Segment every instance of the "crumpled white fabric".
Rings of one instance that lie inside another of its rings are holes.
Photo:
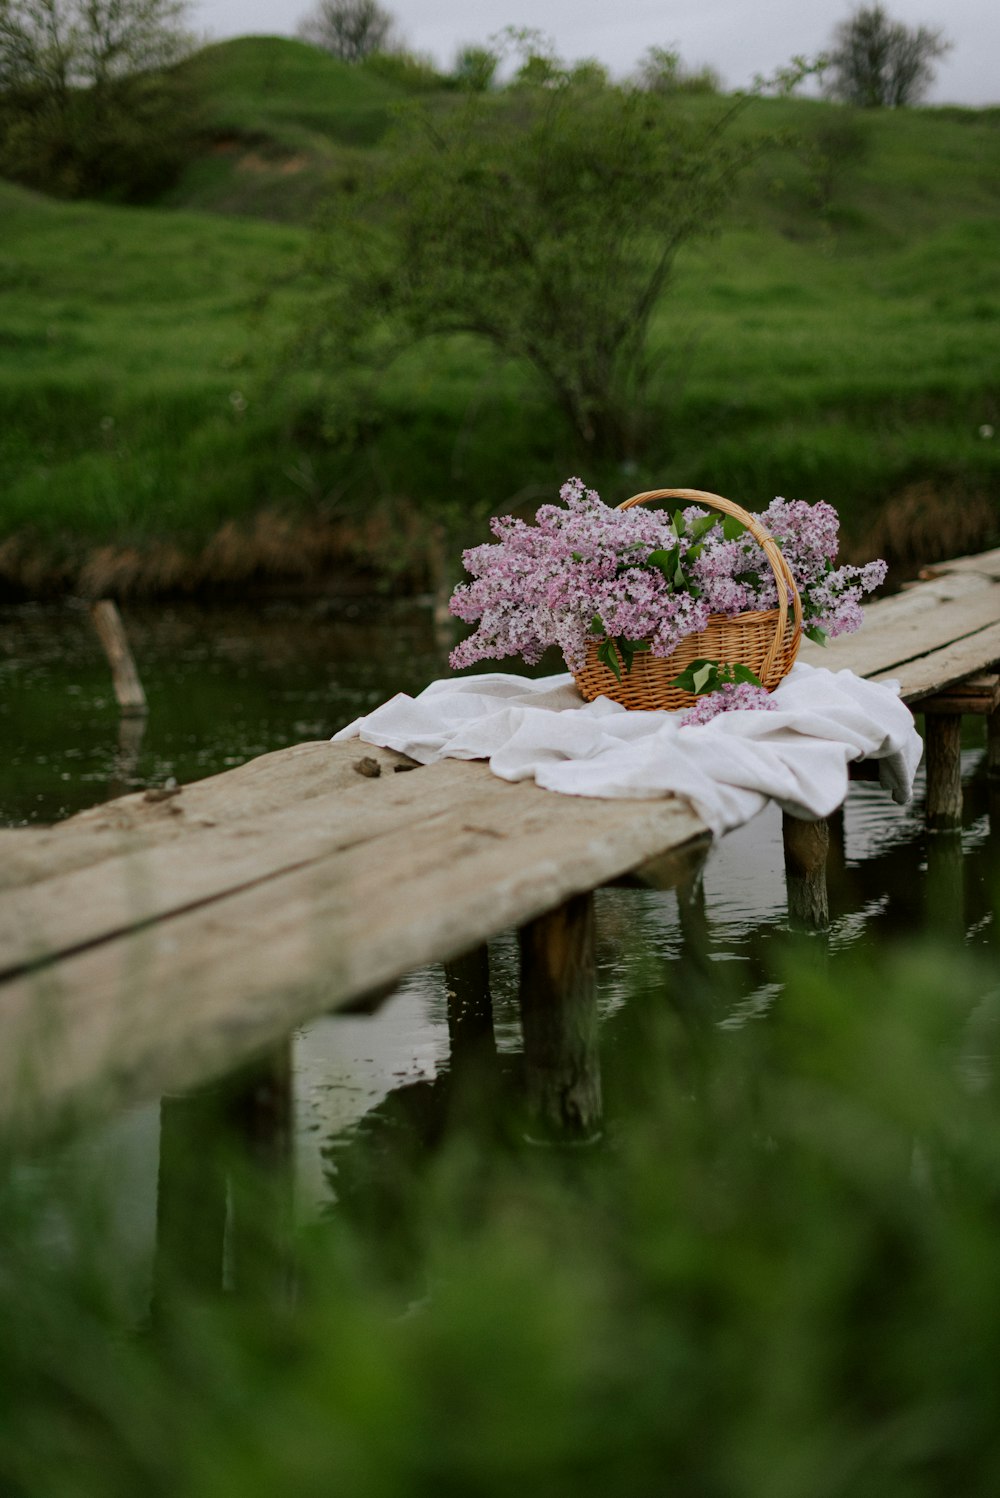
[[[539,679],[496,673],[434,681],[414,699],[402,693],[334,735],[334,741],[353,738],[402,752],[424,765],[443,758],[486,759],[495,774],[508,780],[534,779],[540,787],[563,793],[590,797],[652,799],[674,794],[688,799],[707,826],[718,835],[751,819],[770,797],[792,815],[811,820],[829,816],[847,797],[849,762],[866,758],[878,759],[881,783],[901,805],[908,800],[923,747],[909,710],[900,700],[896,683],[873,683],[845,670],[834,672],[797,663],[773,694],[774,711],[732,710],[704,725],[684,727],[684,714],[627,710],[605,697],[584,704],[569,673]]]

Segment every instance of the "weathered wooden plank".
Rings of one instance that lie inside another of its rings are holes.
[[[976,588],[968,594],[950,601],[920,600],[916,589],[902,597],[907,603],[916,605],[912,610],[887,622],[871,606],[861,632],[833,640],[827,647],[818,647],[807,641],[801,650],[800,658],[809,664],[835,670],[848,668],[860,675],[899,674],[894,669],[984,630],[1000,622],[1000,588],[989,585]]]
[[[389,774],[373,779],[353,772],[339,790],[268,813],[222,825],[201,823],[190,836],[132,844],[116,857],[105,847],[97,878],[92,864],[9,890],[0,909],[0,978],[21,967],[102,941],[153,920],[163,919],[295,868],[308,866],[345,849],[438,817],[454,809],[457,791],[452,761],[432,775],[421,769],[419,787],[408,776]],[[326,744],[332,769],[343,769],[360,758],[357,744]],[[475,796],[465,806],[474,819],[479,805]],[[468,795],[468,780],[461,779],[462,793]]]
[[[555,796],[527,783],[509,784],[492,776],[485,765],[449,761],[418,773],[455,780],[456,800],[452,812],[366,842],[74,955],[0,985],[0,1022],[6,1042],[0,1056],[0,1118],[30,1127],[43,1097],[47,1119],[78,1106],[114,1106],[196,1083],[279,1039],[290,1027],[430,962],[455,956],[489,935],[524,923],[705,829],[691,809],[679,800],[625,804]]]
[[[413,764],[403,755],[354,743],[332,746],[327,740],[298,744],[260,757],[219,774],[183,786],[175,796],[155,790],[130,794],[94,807],[54,826],[0,831],[0,890],[13,888],[77,868],[88,867],[131,850],[172,841],[188,842],[203,830],[248,820],[340,790],[351,789],[360,780],[352,766],[362,755],[375,757],[381,763],[385,783],[391,784],[395,764]]]
[[[959,602],[993,590],[994,584],[989,577],[971,573],[942,576],[932,581],[918,583],[896,594],[867,603],[864,610],[864,621],[860,630],[849,636],[842,636],[823,647],[804,639],[798,656],[812,665],[820,665],[832,659],[837,661],[837,669],[848,662],[839,658],[851,654],[851,646],[878,634],[890,633],[896,627],[923,617],[930,607],[936,608],[942,604]]]
[[[990,551],[936,563],[922,570],[921,578],[936,579],[942,576],[963,573],[978,574],[1000,582],[1000,547]]]
[[[939,649],[927,656],[886,671],[873,673],[872,680],[898,680],[903,698],[918,711],[920,698],[943,690],[973,673],[1000,662],[1000,621],[990,626]]]
[[[968,714],[988,716],[1000,705],[1000,675],[993,673],[978,673],[933,696],[921,699],[918,709],[926,714]]]

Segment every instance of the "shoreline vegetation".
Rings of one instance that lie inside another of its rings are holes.
[[[776,496],[834,503],[842,517],[846,556],[886,555],[897,576],[937,559],[994,545],[1000,533],[1000,390],[993,351],[1000,308],[993,269],[1000,251],[1000,110],[928,109],[858,111],[806,98],[757,100],[736,127],[785,131],[789,142],[756,160],[716,235],[684,247],[653,321],[649,437],[634,463],[585,462],[564,419],[529,370],[498,358],[467,333],[425,340],[394,359],[373,389],[360,421],[338,425],[336,349],[305,350],[302,332],[321,316],[325,278],[314,248],[317,220],[329,243],[373,167],[391,152],[393,112],[409,98],[407,82],[336,61],[303,43],[259,36],[207,47],[188,62],[206,99],[201,152],[161,200],[140,206],[52,198],[0,181],[0,595],[14,597],[66,592],[134,597],[260,586],[437,590],[455,581],[462,547],[485,539],[491,513],[530,514],[575,472],[612,502],[661,484],[713,489],[758,510]],[[677,107],[707,108],[695,94]]]

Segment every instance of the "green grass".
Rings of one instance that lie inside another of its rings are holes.
[[[310,218],[330,191],[353,187],[365,173],[368,152],[384,136],[397,106],[407,96],[400,88],[362,67],[346,65],[305,43],[276,37],[246,37],[207,46],[184,65],[198,94],[206,100],[204,127],[211,144],[186,172],[167,200],[170,205],[254,217],[303,222]]]
[[[11,577],[27,555],[71,560],[94,545],[169,542],[191,550],[225,522],[248,520],[265,508],[336,515],[357,529],[373,508],[400,537],[405,553],[420,553],[428,517],[446,522],[450,551],[481,534],[487,513],[515,504],[530,509],[582,464],[563,423],[527,370],[501,366],[469,338],[426,344],[395,363],[365,408],[361,441],[330,446],[319,372],[281,365],[278,354],[319,305],[320,284],[300,275],[310,218],[321,199],[333,224],[371,162],[401,91],[381,78],[279,38],[246,38],[205,49],[189,65],[205,82],[213,144],[160,208],[60,204],[0,183],[0,520]],[[591,468],[585,474],[611,501],[653,483],[694,484],[760,504],[776,494],[837,501],[850,531],[861,535],[886,503],[906,503],[917,489],[936,497],[920,542],[947,551],[951,516],[974,516],[958,544],[989,544],[1000,463],[1000,440],[979,433],[1000,426],[1000,388],[994,355],[1000,306],[994,270],[1000,250],[1000,117],[996,111],[893,111],[860,119],[867,147],[834,178],[819,209],[803,146],[838,116],[832,106],[809,101],[762,101],[739,124],[787,128],[798,140],[758,165],[718,237],[686,249],[653,328],[660,369],[643,460],[635,472]]]
[[[7,231],[0,261],[2,320],[0,327],[0,458],[4,470],[3,517],[5,531],[72,535],[84,540],[206,532],[235,511],[245,513],[277,498],[278,477],[298,456],[285,433],[280,396],[263,411],[244,392],[255,384],[261,329],[259,307],[279,267],[293,268],[302,252],[303,235],[294,229],[163,210],[134,211],[93,204],[61,205],[10,186],[0,186],[0,207]]]
[[[343,144],[370,145],[380,139],[388,125],[392,108],[404,96],[401,90],[367,69],[343,63],[307,43],[275,37],[248,36],[204,48],[185,66],[209,100],[208,118],[216,129],[238,131],[249,136],[266,136],[280,145],[297,147],[318,137]]]
[[[186,1164],[188,1231],[162,1235],[152,1319],[142,1265],[108,1258],[107,1188],[79,1150],[59,1168],[11,1166],[0,1185],[5,1233],[0,1259],[0,1486],[9,1498],[168,1498],[428,1494],[499,1498],[519,1489],[565,1498],[670,1492],[689,1498],[993,1498],[1000,1473],[1000,1295],[996,1272],[1000,1143],[995,972],[954,948],[909,945],[909,950],[823,962],[783,955],[765,977],[787,982],[768,1015],[734,1030],[712,1025],[697,986],[670,996],[653,957],[629,996],[631,1043],[614,1051],[605,1076],[612,1130],[592,1151],[526,1150],[516,1131],[490,1125],[480,1084],[472,1110],[453,1092],[448,1130],[432,1151],[407,1150],[406,1109],[365,1130],[333,1160],[338,1203],[325,1223],[290,1235],[274,1180],[244,1175],[208,1126],[225,1093],[189,1100],[199,1153]],[[225,1296],[196,1284],[206,1204],[220,1158],[235,1174],[229,1191],[238,1228]],[[183,1209],[173,1154],[171,1211]]]

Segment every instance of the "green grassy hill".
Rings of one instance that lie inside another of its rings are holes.
[[[245,37],[206,47],[185,65],[200,95],[205,99],[206,150],[191,166],[168,199],[169,205],[289,221],[307,220],[328,188],[356,182],[367,152],[385,133],[394,108],[406,96],[399,88],[367,68],[347,65],[302,42],[276,37]]]
[[[425,552],[429,519],[447,519],[450,547],[480,532],[487,511],[546,498],[578,463],[560,422],[525,372],[496,362],[469,338],[423,347],[392,367],[353,451],[334,455],[325,440],[320,372],[289,372],[276,358],[315,304],[319,286],[301,271],[316,202],[350,195],[405,93],[376,74],[339,64],[304,44],[275,38],[247,38],[207,48],[190,62],[208,91],[206,150],[164,204],[148,209],[60,203],[0,182],[0,576],[27,584],[196,585],[200,578],[295,569],[293,531],[335,523],[361,554],[377,557],[390,532],[396,557]],[[686,250],[654,330],[662,365],[657,437],[640,471],[587,473],[609,500],[657,482],[711,487],[757,505],[775,494],[836,501],[859,544],[886,546],[899,557],[929,557],[993,541],[1000,462],[1000,376],[995,355],[1000,311],[1000,112],[951,110],[882,112],[861,118],[863,146],[825,171],[821,155],[837,110],[808,100],[760,103],[759,118],[792,127],[799,143],[760,164],[720,236]]]

